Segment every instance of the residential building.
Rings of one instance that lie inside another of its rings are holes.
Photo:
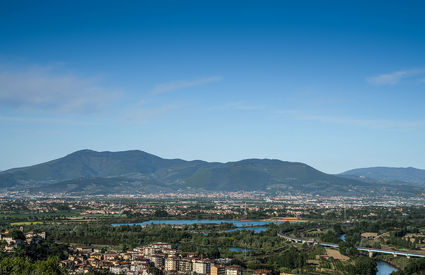
[[[211,275],[225,275],[226,271],[226,270],[225,266],[219,265],[217,266],[212,266],[211,269]]]
[[[178,270],[179,265],[177,257],[169,257],[165,259],[165,270],[169,271],[176,270],[174,271]]]
[[[197,273],[198,274],[209,274],[210,272],[210,262],[203,260],[194,260],[193,263],[193,271]]]
[[[242,275],[242,271],[241,266],[237,265],[233,265],[226,267],[226,270],[225,275]]]

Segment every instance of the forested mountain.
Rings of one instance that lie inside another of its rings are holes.
[[[401,186],[373,184],[353,179],[349,179],[321,172],[303,163],[282,161],[271,159],[250,159],[224,163],[199,161],[187,161],[179,159],[165,159],[142,151],[104,152],[99,152],[88,150],[81,150],[58,159],[32,166],[7,170],[0,173],[0,188],[4,190],[28,190],[34,192],[62,192],[78,194],[94,194],[143,192],[148,193],[166,191],[259,191],[274,192],[279,191],[295,193],[307,193],[329,195],[417,194],[422,192],[422,188],[405,188]]]
[[[424,186],[425,188],[425,170],[415,168],[411,167],[405,168],[381,167],[371,167],[369,168],[365,168],[353,169],[342,173],[341,176],[343,176],[368,182],[373,181],[386,184],[398,184],[402,183],[411,185]]]

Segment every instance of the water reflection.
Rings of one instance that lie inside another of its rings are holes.
[[[377,263],[377,268],[378,270],[376,274],[379,275],[388,275],[392,273],[394,271],[398,271],[398,269],[392,266],[385,262],[380,261],[378,262]]]

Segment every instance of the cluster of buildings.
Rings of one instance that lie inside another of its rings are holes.
[[[152,244],[135,248],[131,251],[123,252],[119,252],[112,250],[104,251],[104,249],[96,248],[89,246],[79,246],[73,247],[68,259],[61,262],[62,266],[69,270],[71,274],[87,273],[91,271],[102,269],[107,269],[114,274],[145,275],[152,274],[155,268],[163,274],[177,275],[182,274],[242,275],[242,268],[237,265],[230,265],[230,259],[203,259],[199,258],[196,252],[184,252],[172,249],[170,244],[166,243],[152,243]],[[266,270],[256,271],[256,274],[263,275],[268,275],[269,271]]]
[[[149,199],[195,199],[200,198],[221,199],[252,199],[261,198],[265,196],[265,192],[254,191],[250,192],[245,191],[227,192],[201,192],[191,193],[186,191],[184,192],[156,193],[140,194],[137,196],[132,195],[135,197]]]
[[[151,217],[157,215],[157,210],[165,211],[167,216],[188,217],[202,213],[211,216],[237,216],[259,212],[265,217],[275,217],[282,216],[301,217],[325,210],[334,211],[339,211],[347,209],[360,209],[371,206],[382,207],[395,210],[400,207],[424,204],[425,198],[415,198],[407,199],[395,197],[343,197],[337,196],[327,197],[305,194],[301,195],[279,194],[272,195],[259,192],[220,192],[216,193],[200,193],[195,194],[179,193],[132,195],[127,196],[123,195],[96,196],[79,198],[68,197],[58,198],[46,198],[34,196],[0,196],[0,208],[4,214],[15,212],[25,212],[40,220],[45,216],[37,217],[36,213],[45,213],[54,215],[61,211],[73,211],[77,217],[83,214],[86,218],[95,215],[122,215]],[[164,199],[159,204],[157,199]]]
[[[32,231],[26,232],[25,233],[22,226],[18,231],[14,232],[7,230],[3,232],[0,233],[0,241],[2,241],[6,243],[5,247],[4,248],[4,252],[9,252],[14,250],[17,246],[25,244],[30,244],[37,243],[46,238],[46,234],[45,232],[37,233]]]

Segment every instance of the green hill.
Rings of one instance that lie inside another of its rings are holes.
[[[341,195],[410,194],[423,191],[421,190],[400,188],[397,186],[374,184],[323,173],[303,163],[266,159],[250,159],[234,162],[223,163],[199,161],[187,161],[179,159],[166,159],[141,151],[105,152],[99,152],[88,150],[81,150],[58,159],[32,166],[8,170],[0,173],[0,190],[29,190],[35,192],[46,192],[82,194],[130,193],[139,192],[145,193],[175,191],[259,191],[274,192],[307,193],[325,195]]]
[[[371,167],[369,168],[362,168],[354,169],[344,172],[340,175],[345,177],[349,177],[353,179],[361,180],[367,182],[373,181],[386,184],[403,184],[420,186],[425,187],[425,170],[415,168],[411,167],[404,168],[382,167]]]

